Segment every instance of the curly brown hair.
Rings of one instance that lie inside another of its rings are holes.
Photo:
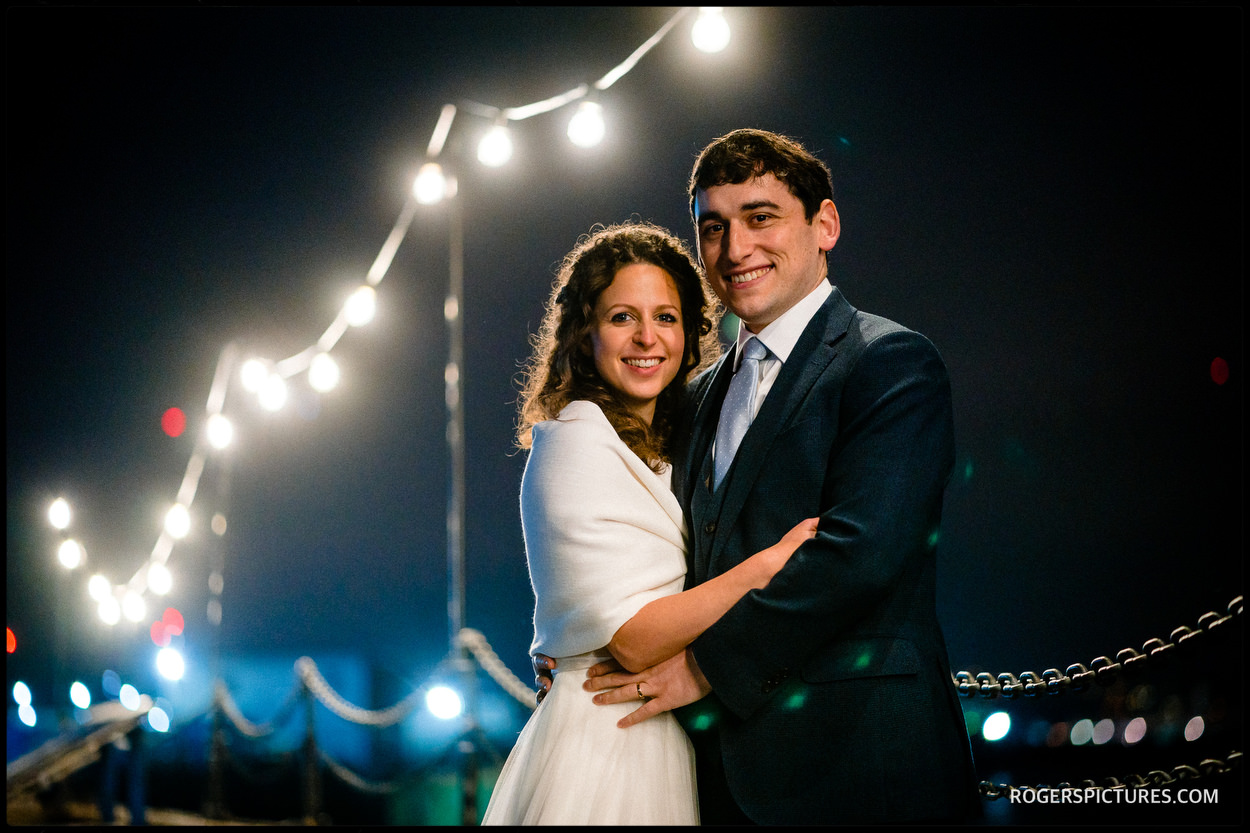
[[[709,292],[687,247],[665,228],[646,222],[631,222],[592,229],[563,260],[550,294],[539,332],[532,338],[533,352],[523,372],[516,442],[521,449],[531,448],[531,427],[540,422],[556,418],[565,405],[574,400],[588,400],[598,404],[623,441],[657,474],[670,459],[670,435],[686,380],[712,363],[720,352],[716,332],[720,311],[717,300]],[[584,350],[594,324],[594,310],[601,293],[612,283],[619,269],[632,264],[653,264],[672,277],[679,294],[685,343],[681,369],[657,399],[655,414],[650,425],[631,411],[618,392],[602,379],[588,350]]]

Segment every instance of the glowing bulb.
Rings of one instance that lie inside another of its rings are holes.
[[[132,590],[124,595],[121,605],[121,611],[125,618],[132,622],[138,622],[144,618],[146,611],[146,604],[140,594]]]
[[[174,539],[182,539],[188,534],[190,526],[190,517],[187,508],[181,504],[175,504],[168,511],[165,517],[164,528]]]
[[[108,580],[102,574],[96,574],[91,577],[88,583],[88,593],[90,597],[98,603],[109,597],[111,590],[111,586]]]
[[[423,165],[414,181],[413,188],[414,195],[418,202],[425,205],[433,205],[444,199],[447,195],[447,181],[442,171],[441,166],[434,162],[428,162]]]
[[[175,648],[165,647],[158,652],[156,660],[157,669],[162,676],[169,680],[174,681],[181,680],[185,673],[185,661],[180,653]]]
[[[513,150],[511,139],[508,131],[505,125],[500,124],[493,127],[485,134],[479,145],[477,154],[480,162],[490,167],[499,167],[505,164],[510,160]]]
[[[91,703],[91,695],[89,690],[81,681],[75,681],[70,688],[70,700],[78,709],[85,709],[89,707]]]
[[[207,439],[214,448],[220,450],[229,446],[233,438],[233,426],[229,419],[219,413],[211,415],[208,419],[206,429]]]
[[[58,498],[52,502],[49,508],[48,513],[49,520],[53,527],[59,530],[64,530],[69,526],[71,515],[70,508],[67,502],[64,498]]]
[[[74,539],[65,539],[58,548],[58,559],[65,568],[72,570],[80,566],[83,560],[84,552],[81,546]]]
[[[340,379],[340,370],[337,364],[329,354],[321,353],[312,359],[309,369],[309,384],[316,390],[320,392],[328,392],[336,387]]]
[[[589,101],[584,101],[579,106],[568,124],[567,135],[574,144],[580,147],[587,148],[595,146],[603,139],[605,132],[605,127],[602,115],[602,108],[597,102]]]
[[[240,380],[244,390],[250,393],[258,393],[270,374],[265,362],[260,359],[253,358],[245,361],[242,365],[240,371]]]
[[[281,376],[275,373],[269,375],[258,392],[258,397],[261,405],[266,411],[275,412],[282,409],[287,399],[287,391],[285,382]]]
[[[721,7],[707,7],[701,9],[691,31],[692,40],[696,48],[705,53],[713,53],[721,51],[727,46],[730,39],[730,28],[723,15]]]
[[[148,568],[147,577],[148,586],[155,594],[163,596],[169,593],[172,587],[172,575],[166,566],[160,563],[151,563]]]
[[[461,699],[457,692],[447,686],[439,685],[429,690],[426,697],[426,704],[432,714],[441,719],[453,719],[461,713],[463,706]]]
[[[110,595],[100,600],[97,612],[101,620],[106,624],[111,626],[116,624],[120,621],[121,613],[121,609],[119,604],[114,596]]]
[[[347,323],[353,326],[362,326],[368,323],[373,319],[376,309],[376,293],[372,286],[364,285],[354,291],[346,303],[344,309]]]

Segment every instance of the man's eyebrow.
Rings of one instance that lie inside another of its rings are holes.
[[[738,209],[736,213],[748,213],[763,208],[767,208],[777,210],[781,209],[778,203],[768,200],[758,200],[756,201],[742,204]],[[708,219],[723,220],[723,216],[718,211],[708,210],[699,214],[698,221],[701,222]]]

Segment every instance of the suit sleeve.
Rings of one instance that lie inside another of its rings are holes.
[[[901,609],[922,603],[915,575],[935,553],[943,493],[954,462],[953,419],[948,375],[938,352],[927,339],[909,330],[894,330],[868,343],[839,386],[835,362],[827,368],[797,424],[804,433],[780,433],[770,455],[769,475],[762,477],[749,497],[750,512],[744,513],[730,543],[735,561],[769,545],[801,518],[820,514],[819,534],[801,547],[767,587],[751,592],[692,644],[695,660],[718,696],[731,711],[745,718],[767,702],[781,678],[797,673],[811,654],[851,631],[890,636],[891,622],[904,620]]]

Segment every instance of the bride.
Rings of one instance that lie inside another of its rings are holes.
[[[685,246],[669,232],[645,222],[606,227],[584,238],[562,263],[528,367],[521,402],[517,443],[530,451],[519,494],[527,558],[536,600],[532,652],[558,659],[551,688],[523,729],[498,778],[482,824],[698,824],[693,751],[684,732],[669,712],[624,730],[615,724],[638,704],[595,705],[581,685],[588,667],[611,657],[630,670],[641,670],[680,651],[751,589],[763,587],[802,542],[815,533],[815,518],[798,525],[779,542],[715,579],[682,593],[685,570],[685,530],[680,505],[670,489],[669,437],[687,378],[716,358],[715,307]]]

